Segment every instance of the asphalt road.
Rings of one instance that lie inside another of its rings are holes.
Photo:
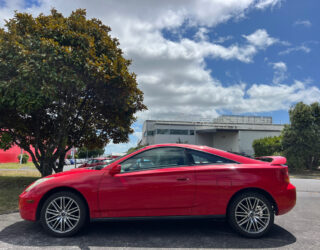
[[[274,226],[268,235],[260,239],[247,239],[237,235],[230,228],[226,222],[217,220],[173,220],[131,221],[105,221],[93,222],[78,235],[71,238],[55,238],[48,236],[42,232],[42,228],[39,224],[25,221],[21,219],[18,213],[0,215],[0,249],[35,249],[39,248],[62,249],[96,249],[103,248],[114,249],[133,248],[137,249],[156,248],[179,248],[183,249],[194,248],[205,249],[214,248],[219,249],[223,248],[244,249],[264,248],[299,249],[320,249],[320,180],[300,179],[292,179],[292,183],[297,187],[298,193],[297,205],[292,211],[285,215],[276,217]]]

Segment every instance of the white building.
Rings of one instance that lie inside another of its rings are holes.
[[[199,122],[177,121],[146,120],[143,125],[143,129],[142,138],[139,144],[148,145],[166,143],[183,143],[200,145],[204,145],[228,151],[242,153],[250,155],[254,154],[252,146],[253,141],[256,139],[272,136],[279,136],[284,125],[272,123],[272,117],[252,116],[222,116],[213,120],[213,122]]]

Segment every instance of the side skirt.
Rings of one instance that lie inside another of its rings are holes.
[[[199,216],[156,216],[136,217],[115,217],[97,218],[91,219],[92,222],[97,221],[113,221],[140,220],[183,220],[188,219],[186,220],[199,219],[225,219],[226,217],[226,215],[201,215]]]

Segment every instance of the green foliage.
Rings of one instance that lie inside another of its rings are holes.
[[[21,155],[20,153],[18,156],[19,163],[22,155],[22,157],[21,163],[23,164],[26,164],[27,163],[29,159],[29,155],[25,153]]]
[[[109,35],[110,28],[97,19],[86,19],[86,11],[81,9],[74,11],[69,17],[65,17],[53,9],[50,15],[46,16],[42,14],[34,18],[29,14],[16,12],[14,17],[6,22],[6,29],[0,29],[0,147],[7,149],[16,144],[28,152],[31,156],[34,163],[43,176],[50,174],[53,170],[57,172],[62,171],[65,154],[73,146],[77,147],[102,148],[111,140],[115,143],[127,142],[129,133],[133,132],[131,126],[135,119],[135,113],[146,109],[143,103],[143,93],[138,88],[135,74],[128,71],[130,61],[124,58],[117,39],[113,38]],[[59,166],[53,164],[59,158]],[[31,146],[35,149],[33,153]]]
[[[5,132],[7,131],[2,131],[0,134],[0,148],[4,150],[8,150],[13,144],[12,138],[9,133]]]
[[[79,149],[77,153],[77,154],[80,159],[85,158],[91,158],[96,157],[100,155],[103,155],[104,153],[104,148],[100,148],[92,149],[91,150],[86,148],[87,147],[82,147],[84,148]]]
[[[263,156],[269,156],[282,154],[279,152],[282,152],[282,146],[281,141],[282,137],[280,136],[275,136],[273,137],[267,137],[259,139],[254,140],[252,145],[254,150],[255,154],[256,157]]]
[[[136,147],[132,147],[128,149],[127,154],[131,153],[135,151],[144,147],[146,146],[142,145],[137,145]]]
[[[320,104],[317,102],[309,105],[299,102],[293,107],[289,111],[291,125],[286,125],[283,131],[283,138],[282,142],[284,153],[287,158],[289,167],[299,170],[308,169],[310,170],[315,169],[319,166],[320,152]]]

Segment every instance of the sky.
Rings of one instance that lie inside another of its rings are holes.
[[[319,30],[320,18],[318,12],[320,8],[320,0],[186,0],[75,0],[71,1],[61,0],[0,0],[0,25],[3,26],[6,20],[11,18],[15,10],[31,13],[36,16],[41,13],[48,14],[53,7],[66,16],[78,8],[86,8],[88,18],[98,18],[112,29],[111,36],[118,38],[125,57],[132,60],[131,71],[136,73],[139,87],[144,93],[144,101],[149,110],[137,114],[137,121],[133,126],[135,131],[130,137],[130,142],[125,144],[108,144],[104,153],[123,152],[136,145],[141,136],[143,120],[150,119],[208,121],[220,115],[253,115],[272,116],[274,123],[289,123],[288,109],[300,101],[310,104],[320,99],[320,34]]]

